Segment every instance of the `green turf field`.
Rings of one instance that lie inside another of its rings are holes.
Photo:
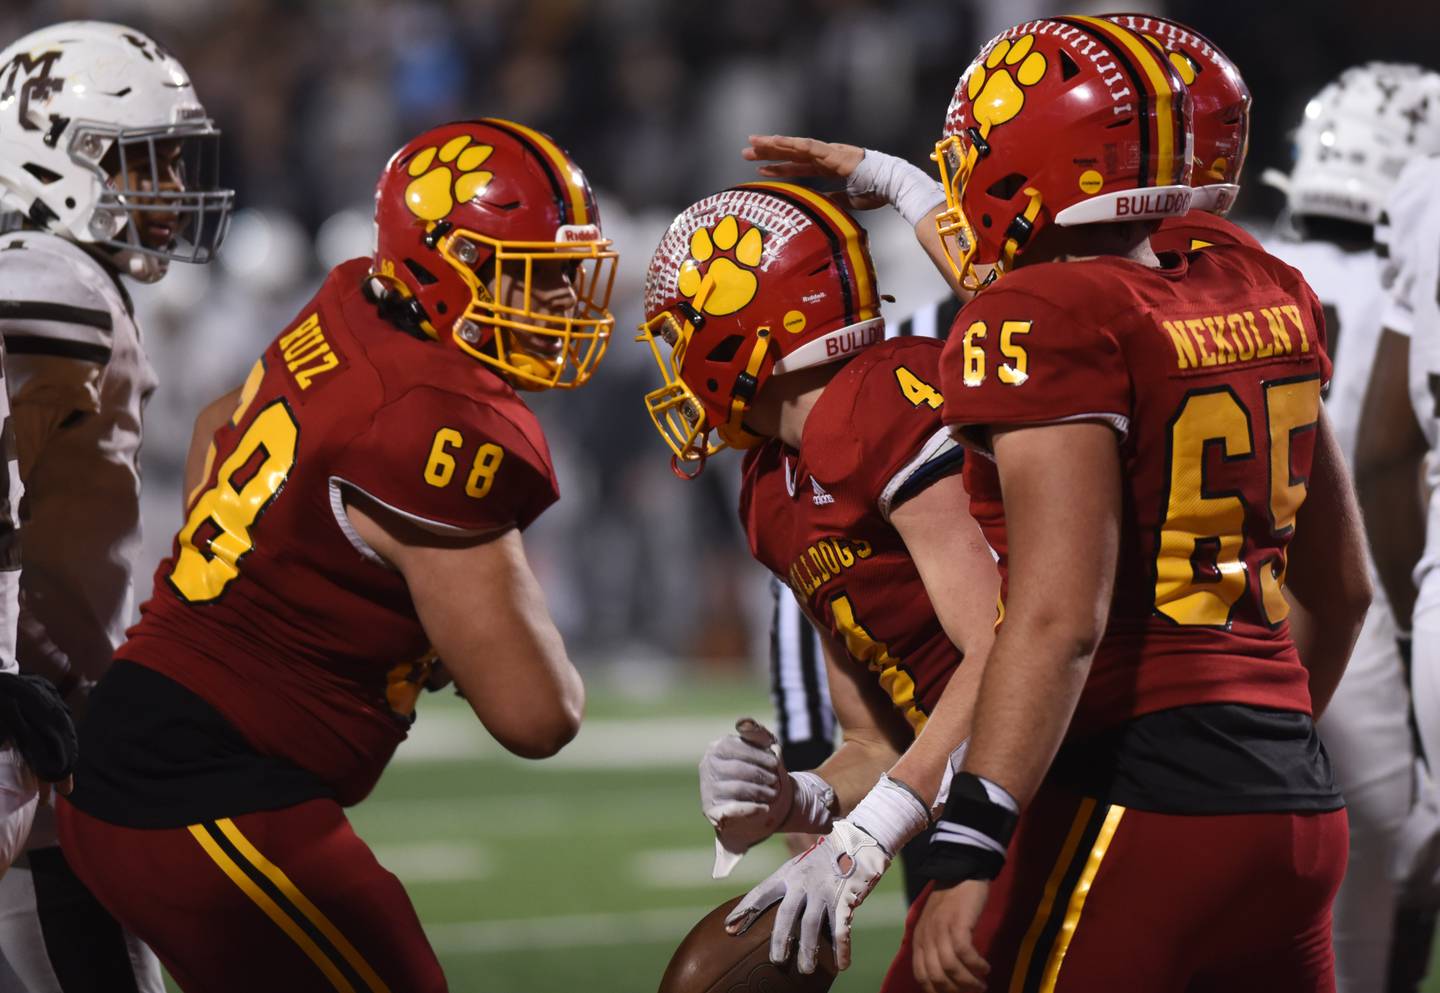
[[[703,745],[742,713],[769,714],[762,686],[719,684],[638,700],[617,695],[596,680],[583,732],[556,760],[536,764],[514,759],[487,742],[462,701],[438,695],[422,700],[418,729],[371,798],[352,812],[352,821],[383,862],[405,881],[455,991],[553,991],[582,988],[592,993],[629,993],[655,989],[675,944],[705,911],[755,882],[785,857],[778,842],[750,854],[727,882],[710,881],[711,835],[698,809],[695,769]],[[856,962],[834,990],[876,990],[898,938],[903,905],[896,878],[866,906],[873,921],[857,935]]]
[[[351,811],[352,822],[383,862],[405,882],[456,993],[560,993],[643,993],[654,989],[678,940],[705,912],[759,880],[785,856],[776,841],[749,854],[729,881],[710,881],[711,835],[698,809],[695,766],[704,745],[742,714],[769,715],[769,703],[760,684],[715,683],[654,689],[643,698],[617,692],[609,681],[592,677],[586,723],[579,737],[555,759],[536,764],[511,757],[488,739],[463,702],[445,693],[422,698],[419,723],[372,797]],[[858,915],[853,965],[832,988],[839,993],[874,993],[898,942],[904,907],[897,874],[892,872]],[[1426,993],[1440,993],[1435,968]]]

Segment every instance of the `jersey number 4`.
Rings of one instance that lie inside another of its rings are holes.
[[[240,560],[255,546],[251,531],[262,513],[278,495],[295,463],[299,428],[287,402],[281,397],[261,409],[219,468],[214,485],[203,491],[193,502],[185,525],[177,536],[178,551],[169,581],[178,594],[191,603],[213,602],[238,575]],[[237,421],[248,399],[235,416]]]
[[[1320,402],[1320,379],[1308,377],[1268,383],[1264,391],[1266,432],[1265,451],[1256,450],[1251,413],[1228,386],[1189,392],[1170,425],[1166,516],[1159,538],[1155,568],[1155,610],[1181,625],[1226,627],[1250,586],[1245,558],[1247,505],[1240,490],[1214,488],[1206,477],[1207,452],[1214,445],[1225,464],[1264,458],[1269,480],[1267,544],[1289,537],[1307,490],[1307,477],[1294,474],[1291,455],[1294,436],[1317,427]],[[1278,625],[1289,613],[1283,591],[1286,565],[1284,545],[1276,542],[1274,552],[1262,560],[1259,570],[1260,614],[1266,625]]]

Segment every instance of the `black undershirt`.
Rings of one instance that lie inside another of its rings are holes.
[[[1208,704],[1183,707],[1144,715],[1094,737],[1062,746],[1047,778],[1054,785],[1134,809],[1163,813],[1205,815],[1280,812],[1319,812],[1344,807],[1328,756],[1308,714],[1233,704]]]
[[[114,824],[135,828],[171,828],[263,810],[279,809],[334,794],[312,774],[278,757],[261,755],[206,701],[171,679],[142,665],[118,659],[92,692],[80,731],[80,755],[70,802],[86,814]]]

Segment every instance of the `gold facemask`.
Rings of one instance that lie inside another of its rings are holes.
[[[931,157],[938,165],[948,207],[936,216],[936,227],[948,262],[960,286],[969,293],[978,293],[1012,268],[1021,243],[1012,237],[1007,237],[1002,246],[1000,257],[983,277],[975,271],[975,256],[979,247],[974,229],[962,207],[963,195],[980,154],[978,145],[968,140],[965,132],[948,135],[937,143]],[[1038,190],[1028,187],[1023,191],[1030,199],[1022,215],[1032,226],[1039,214],[1043,204]],[[982,143],[990,128],[986,124],[978,131]]]
[[[749,403],[738,397],[732,399],[731,416],[726,424],[712,428],[704,406],[683,380],[681,373],[690,342],[698,326],[694,319],[680,320],[668,309],[639,326],[636,341],[648,344],[664,384],[644,395],[646,408],[657,431],[673,453],[672,466],[678,475],[690,479],[702,472],[707,458],[726,448],[748,449],[763,440],[743,429],[742,421]],[[747,365],[747,372],[754,377],[768,351],[770,339],[768,332],[762,332],[757,338]],[[713,278],[707,274],[685,315],[703,321],[700,309],[714,287]],[[669,356],[661,349],[661,340],[669,348]],[[682,467],[693,465],[693,472]]]
[[[495,368],[517,388],[531,390],[578,388],[590,379],[604,354],[615,322],[608,308],[618,258],[607,239],[566,242],[503,242],[460,227],[440,236],[436,247],[447,263],[458,272],[470,290],[472,301],[453,326],[453,336],[459,347],[478,360]],[[574,301],[563,315],[538,308],[534,291],[535,263],[565,263],[575,267],[569,281]],[[508,303],[517,284],[520,289],[518,305]],[[487,249],[491,256],[477,270],[477,262]],[[488,346],[484,329],[492,329],[493,346]]]

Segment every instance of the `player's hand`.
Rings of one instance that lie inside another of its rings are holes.
[[[40,781],[58,784],[62,792],[68,792],[66,785],[74,770],[78,755],[78,740],[70,713],[59,693],[49,681],[38,675],[0,672],[0,740],[10,740]]]
[[[858,146],[803,137],[776,135],[750,135],[748,147],[742,150],[741,155],[745,160],[761,162],[758,171],[763,177],[785,179],[804,177],[821,177],[848,180],[865,157],[866,150]],[[857,210],[875,209],[889,202],[881,195],[872,193],[856,195],[840,191],[830,195],[849,208]]]
[[[769,730],[751,718],[743,718],[736,723],[736,732],[711,743],[699,765],[701,809],[716,831],[716,855],[713,878],[725,878],[748,849],[766,839],[789,822],[790,829],[821,833],[829,828],[833,791],[820,777],[812,773],[788,774],[781,760],[773,750],[777,740]]]
[[[989,883],[983,880],[934,887],[921,911],[915,929],[913,945],[913,973],[924,993],[978,993],[985,990],[990,967],[974,945],[973,932],[988,895]]]
[[[702,812],[714,828],[716,836],[716,854],[713,878],[725,878],[748,849],[772,835],[788,814],[793,800],[793,786],[780,759],[772,750],[777,740],[767,728],[750,718],[743,718],[736,722],[736,731],[710,743],[699,764],[699,783]]]
[[[854,911],[878,882],[893,858],[872,836],[844,819],[834,822],[830,834],[818,840],[810,850],[791,859],[742,898],[725,922],[730,934],[740,934],[771,905],[780,901],[770,941],[770,960],[778,965],[788,960],[794,949],[799,972],[808,974],[816,971],[822,927],[828,922],[839,970],[847,969],[851,956],[851,928]]]

